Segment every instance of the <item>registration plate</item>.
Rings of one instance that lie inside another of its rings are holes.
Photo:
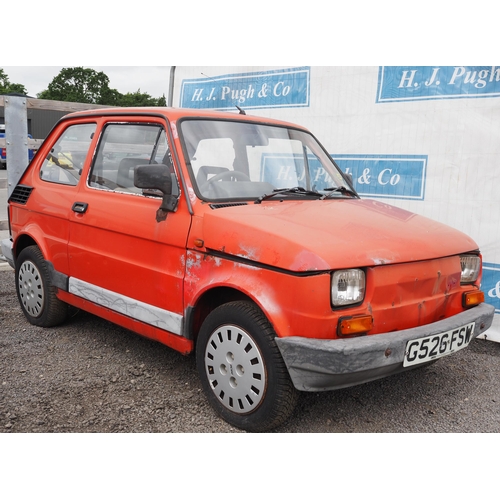
[[[452,353],[464,348],[468,345],[473,337],[475,324],[474,322],[461,327],[438,334],[412,340],[407,343],[405,353],[403,364],[404,367],[425,363]]]

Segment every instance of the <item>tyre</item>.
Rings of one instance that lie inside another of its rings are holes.
[[[36,246],[31,246],[22,250],[16,262],[15,281],[18,298],[24,314],[31,324],[43,327],[49,327],[57,325],[65,321],[68,315],[68,306],[56,297],[56,288],[50,285],[50,281],[48,269],[40,249]]]
[[[201,379],[204,391],[211,405],[222,418],[235,427],[252,432],[263,432],[272,430],[282,424],[291,416],[298,399],[298,392],[294,387],[275,341],[275,332],[264,314],[252,303],[241,301],[224,304],[212,311],[207,317],[202,326],[197,340],[196,351],[197,368]]]

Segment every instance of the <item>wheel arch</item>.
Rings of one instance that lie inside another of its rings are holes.
[[[44,249],[40,245],[31,235],[27,234],[22,234],[14,241],[13,252],[14,260],[16,261],[21,252],[26,248],[33,245],[39,247],[42,252],[45,255]]]
[[[245,301],[253,304],[257,307],[267,316],[258,303],[242,291],[229,286],[218,286],[204,291],[197,299],[195,304],[189,307],[186,315],[187,319],[187,337],[196,341],[201,326],[206,318],[213,310],[222,305],[230,302],[241,301]]]

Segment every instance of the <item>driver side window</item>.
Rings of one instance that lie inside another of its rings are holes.
[[[83,165],[88,153],[91,141],[96,128],[96,124],[90,123],[70,126],[65,131],[48,154],[42,165],[40,172],[40,178],[45,181],[75,186],[78,184],[81,174]]]
[[[111,123],[106,126],[99,142],[95,159],[90,174],[89,185],[94,188],[123,193],[144,194],[155,194],[150,192],[145,192],[134,185],[134,174],[138,165],[164,164],[168,167],[171,167],[168,151],[169,151],[165,131],[160,125],[145,123]],[[173,178],[173,195],[178,193],[177,181]],[[172,168],[171,175],[175,177]]]

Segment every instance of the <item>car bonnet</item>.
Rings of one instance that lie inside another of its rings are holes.
[[[203,238],[206,249],[262,264],[297,272],[307,272],[342,268],[361,267],[432,259],[477,250],[477,245],[470,237],[444,224],[374,200],[338,200],[278,201],[266,202],[260,205],[226,206],[205,212],[203,223]]]

